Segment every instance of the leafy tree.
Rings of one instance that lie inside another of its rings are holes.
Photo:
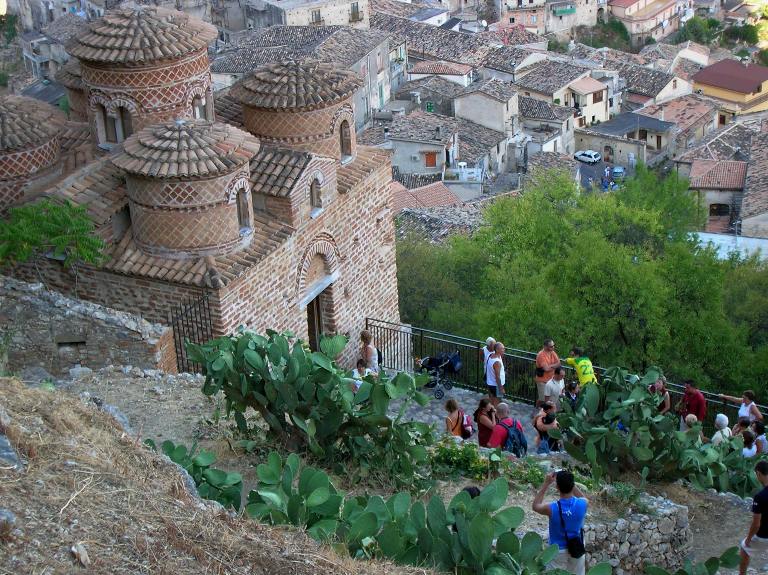
[[[72,265],[78,262],[96,263],[102,258],[103,241],[94,234],[93,224],[87,215],[85,207],[75,205],[69,202],[58,203],[48,199],[10,209],[8,218],[0,221],[0,266],[26,262],[40,255],[50,255],[62,259],[66,265]]]
[[[723,391],[742,389],[745,367],[752,375],[766,371],[767,341],[768,302],[760,300],[768,283],[768,266],[758,261],[720,261],[712,249],[699,247],[690,236],[690,230],[701,228],[701,212],[685,181],[673,175],[663,179],[641,166],[635,178],[628,179],[622,189],[612,194],[580,194],[567,171],[534,174],[522,197],[499,200],[486,209],[484,225],[471,237],[459,236],[442,246],[404,242],[398,248],[398,271],[402,319],[413,324],[483,339],[491,334],[514,347],[537,349],[544,337],[552,337],[566,346],[578,344],[586,348],[597,364],[618,364],[637,370],[661,364],[672,379],[692,378]]]

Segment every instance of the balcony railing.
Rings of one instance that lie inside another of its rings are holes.
[[[481,393],[486,393],[481,352],[484,342],[455,335],[371,318],[366,318],[366,329],[370,331],[377,346],[383,353],[383,367],[400,371],[413,372],[415,358],[433,357],[441,353],[459,352],[463,365],[459,372],[450,376],[455,385]],[[533,404],[537,397],[537,390],[534,384],[536,352],[506,347],[504,362],[506,376],[505,396],[515,401]],[[711,434],[714,430],[714,419],[717,413],[724,413],[732,421],[738,421],[738,406],[724,401],[714,393],[702,391],[707,403],[707,412],[704,422],[705,432]],[[673,406],[683,396],[683,386],[667,382]],[[605,372],[604,368],[594,366],[595,373],[601,378]],[[568,378],[574,375],[571,367],[566,367]],[[760,405],[761,413],[768,413],[768,407]]]
[[[563,7],[554,7],[553,12],[555,16],[560,16],[564,15],[575,14],[576,10],[575,6],[565,6]]]
[[[322,18],[319,19],[313,19],[310,21],[310,25],[315,26],[324,26],[326,21]]]

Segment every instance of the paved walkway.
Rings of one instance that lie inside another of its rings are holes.
[[[445,427],[444,421],[447,415],[445,404],[448,399],[455,399],[463,410],[471,417],[482,398],[488,396],[460,388],[454,388],[445,392],[445,396],[441,400],[435,399],[433,389],[424,389],[431,399],[430,403],[423,407],[414,402],[407,408],[404,418],[411,421],[418,421],[435,425],[438,432],[444,431]],[[532,418],[534,414],[534,409],[533,405],[508,401],[511,409],[511,416],[521,422],[529,443],[529,451],[535,451],[534,444],[535,435],[532,424]],[[401,405],[401,399],[391,402],[390,409],[390,414],[396,417]],[[477,430],[469,441],[477,442]],[[476,430],[476,425],[473,420],[473,425]]]

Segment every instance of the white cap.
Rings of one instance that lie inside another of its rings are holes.
[[[489,345],[493,343],[495,343],[496,340],[492,337],[488,337],[486,340],[486,344]]]

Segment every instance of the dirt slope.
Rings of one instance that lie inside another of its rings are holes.
[[[356,562],[333,555],[302,534],[263,526],[250,521],[235,518],[189,496],[181,476],[172,464],[141,447],[134,438],[126,436],[111,417],[67,394],[28,388],[16,380],[0,378],[0,428],[27,463],[22,473],[0,461],[0,508],[14,513],[17,520],[12,533],[0,530],[0,574],[45,573],[49,575],[82,572],[104,574],[225,574],[314,575],[321,573],[373,575],[428,574],[425,570],[404,568],[380,563]],[[70,549],[77,544],[88,553],[89,567],[80,567]]]

